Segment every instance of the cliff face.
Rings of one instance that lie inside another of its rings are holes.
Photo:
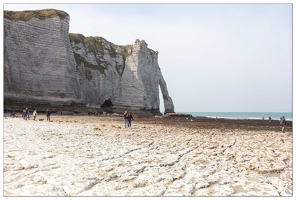
[[[69,24],[69,15],[63,17],[57,15],[43,19],[39,19],[33,16],[30,20],[14,20],[4,19],[4,104],[13,107],[19,105],[25,107],[34,102],[35,105],[42,104],[53,107],[65,105],[78,104],[83,103],[81,96],[81,91],[75,70],[75,61],[73,52],[68,38]]]
[[[105,99],[110,98],[114,105],[113,110],[121,111],[125,109],[159,113],[159,85],[163,94],[164,100],[165,112],[174,112],[174,107],[158,64],[158,53],[148,48],[146,42],[137,40],[133,45],[121,46],[113,44],[101,37],[85,37],[79,34],[68,34],[69,26],[69,17],[65,12],[51,15],[46,17],[38,15],[24,20],[14,18],[9,15],[5,15],[4,24],[4,102],[7,107],[18,105],[24,107],[29,103],[39,106],[47,106],[59,110],[82,108],[98,110]]]

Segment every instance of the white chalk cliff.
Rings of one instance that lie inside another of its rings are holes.
[[[174,112],[174,106],[168,92],[167,87],[158,64],[158,52],[149,49],[145,41],[136,40],[134,44],[124,46],[116,45],[101,37],[85,37],[80,34],[68,34],[70,17],[66,12],[55,10],[40,10],[38,11],[24,11],[20,12],[4,11],[4,106],[18,109],[30,106],[42,109],[49,107],[55,111],[66,110],[80,111],[84,109],[91,111],[98,111],[104,100],[110,98],[114,105],[113,110],[120,111],[127,109],[143,112],[159,113],[159,86],[163,94],[165,113]]]

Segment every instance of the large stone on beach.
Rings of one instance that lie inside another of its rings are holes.
[[[24,159],[20,159],[19,162],[24,168],[25,169],[29,169],[37,167],[38,165],[33,162],[32,160]]]

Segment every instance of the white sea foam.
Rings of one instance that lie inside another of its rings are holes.
[[[284,115],[287,121],[292,121],[292,113],[284,112],[184,112],[190,114],[193,116],[198,117],[218,118],[231,119],[241,119],[258,120],[262,120],[264,116],[264,120],[268,120],[269,116],[270,118],[271,116],[272,120],[281,120],[279,119]]]

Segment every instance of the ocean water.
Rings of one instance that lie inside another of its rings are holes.
[[[292,121],[293,117],[293,116],[292,112],[182,112],[185,113],[193,115],[191,116],[202,117],[216,118],[235,119],[260,119],[262,120],[264,116],[264,120],[268,120],[269,116],[270,118],[271,116],[272,120],[280,120],[280,117],[285,116],[285,117],[287,121]]]

